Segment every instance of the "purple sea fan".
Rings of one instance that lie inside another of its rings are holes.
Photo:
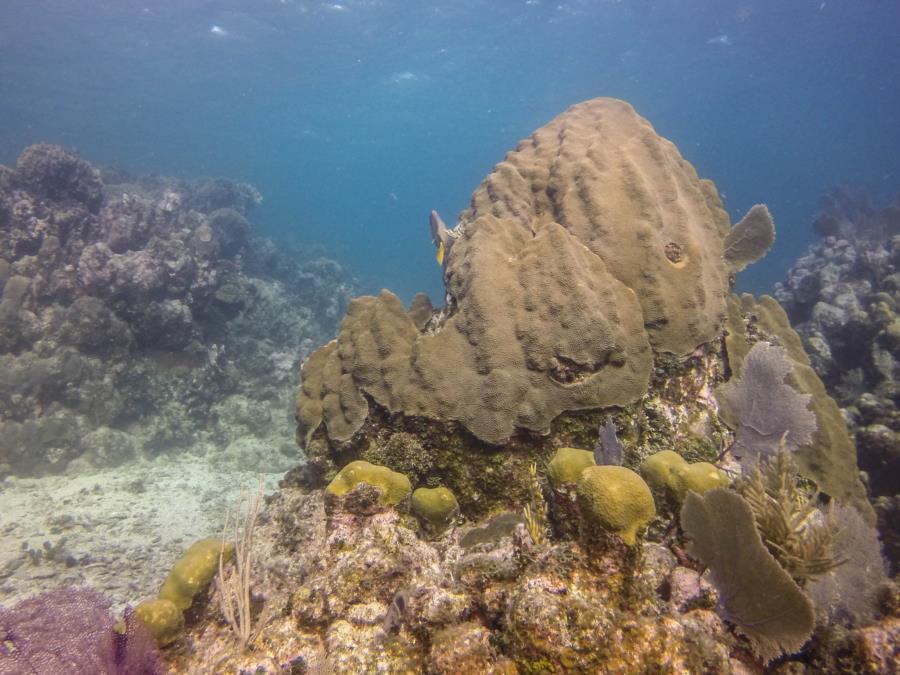
[[[811,395],[799,392],[786,381],[793,366],[784,348],[760,342],[754,345],[745,358],[740,375],[717,388],[714,394],[726,422],[737,431],[732,452],[748,467],[774,453],[783,440],[786,449],[792,452],[801,446],[811,443],[818,426],[815,415],[809,407]]]
[[[115,631],[115,621],[109,610],[109,602],[102,594],[88,587],[63,587],[20,602],[11,609],[0,608],[0,675],[70,675],[76,673],[90,673],[96,675],[150,675],[161,672],[153,644],[140,636],[142,627],[127,626],[124,636]]]

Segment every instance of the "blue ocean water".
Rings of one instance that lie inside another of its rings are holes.
[[[345,0],[319,3],[294,0],[6,0],[0,7],[0,163],[10,164],[28,143],[47,141],[73,147],[88,161],[177,176],[221,175],[254,183],[266,199],[253,218],[262,233],[326,249],[358,276],[367,292],[388,286],[407,300],[419,289],[441,302],[441,282],[427,226],[428,211],[436,208],[450,225],[482,178],[516,142],[575,102],[601,95],[627,99],[685,154],[703,176],[715,180],[735,221],[758,200],[769,204],[778,226],[778,243],[768,257],[741,275],[741,288],[767,292],[812,238],[810,226],[820,194],[835,183],[857,182],[884,198],[900,188],[900,40],[900,4],[893,0],[619,0]]]

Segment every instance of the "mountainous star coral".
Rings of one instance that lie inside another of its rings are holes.
[[[298,403],[299,439],[306,444],[323,423],[331,440],[347,441],[363,426],[372,401],[393,413],[458,422],[486,443],[501,443],[521,428],[543,433],[561,412],[631,404],[647,391],[655,351],[684,355],[717,336],[725,316],[730,266],[723,247],[731,226],[712,183],[700,179],[691,165],[625,102],[601,97],[572,107],[512,150],[474,193],[471,207],[462,213],[443,266],[448,300],[441,320],[421,333],[393,293],[353,301],[336,342],[323,347],[303,365],[303,386]],[[752,222],[772,225],[766,210],[758,207]]]

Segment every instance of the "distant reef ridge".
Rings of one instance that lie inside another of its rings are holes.
[[[167,452],[218,452],[224,461],[263,465],[294,461],[289,414],[295,363],[332,335],[352,290],[352,281],[335,261],[304,253],[298,244],[295,258],[270,241],[253,236],[248,214],[262,198],[252,185],[219,178],[188,181],[159,177],[135,177],[118,170],[99,170],[59,145],[39,144],[26,148],[14,167],[0,167],[0,405],[0,475],[34,475],[116,464],[131,458]]]
[[[784,306],[802,340],[814,368],[845,413],[858,450],[860,468],[866,472],[868,486],[877,514],[887,556],[896,575],[900,558],[900,356],[900,194],[883,207],[876,206],[864,188],[841,184],[823,194],[813,228],[820,238],[805,251],[775,290],[775,295]]]

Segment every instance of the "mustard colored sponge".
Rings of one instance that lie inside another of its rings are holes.
[[[595,466],[596,462],[592,452],[575,448],[563,447],[557,450],[547,466],[546,474],[553,487],[558,487],[566,483],[577,483],[583,470],[590,466]]]
[[[689,490],[701,494],[716,487],[725,487],[730,483],[727,475],[712,464],[707,462],[688,463],[674,451],[664,450],[648,457],[641,466],[641,473],[649,484],[656,490],[670,494],[679,502],[683,500]]]
[[[577,498],[582,517],[591,523],[620,536],[627,545],[635,545],[638,531],[644,528],[656,515],[655,505],[650,489],[641,477],[633,471],[624,467],[606,465],[589,467],[582,470],[577,486]]]
[[[360,483],[365,483],[371,485],[380,491],[379,503],[383,505],[398,505],[408,498],[411,492],[411,485],[409,479],[403,474],[393,471],[386,467],[372,464],[363,460],[356,460],[344,466],[327,487],[327,491],[337,496],[342,496],[349,492]]]
[[[179,610],[183,611],[191,606],[195,595],[208,585],[218,570],[218,558],[223,545],[220,538],[207,538],[196,542],[177,560],[162,586],[158,598],[171,601]],[[226,544],[224,553],[225,559],[229,559],[233,553],[233,545]]]
[[[164,646],[174,641],[180,634],[184,627],[184,618],[181,610],[170,600],[157,598],[143,601],[134,608],[134,615],[144,623],[160,646]]]
[[[414,514],[423,521],[427,529],[435,532],[443,530],[451,524],[459,512],[459,504],[452,491],[445,487],[429,488],[421,487],[412,492],[411,503],[411,509]]]

